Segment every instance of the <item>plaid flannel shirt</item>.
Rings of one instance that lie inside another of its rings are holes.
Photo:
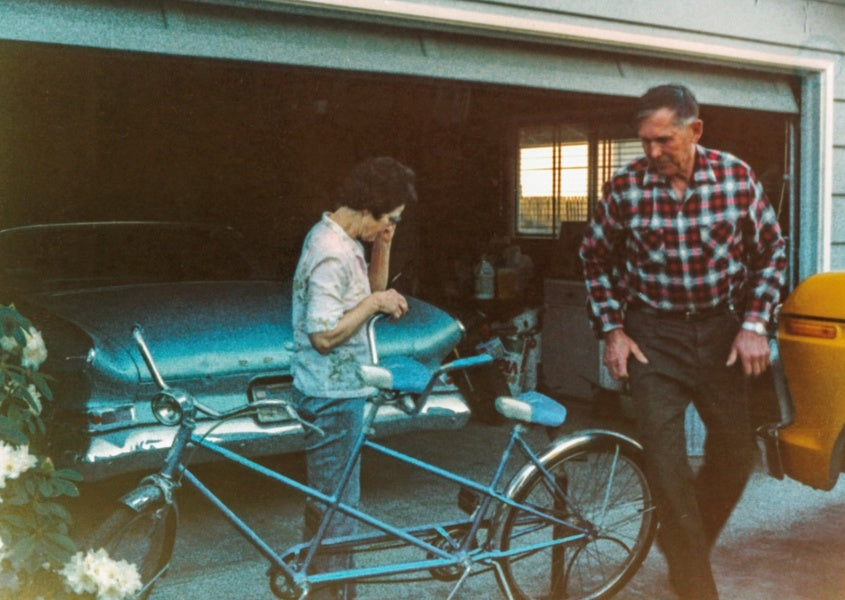
[[[596,332],[604,332],[622,326],[625,304],[639,302],[658,310],[683,311],[705,310],[726,303],[745,308],[745,318],[755,317],[767,322],[780,293],[786,262],[785,245],[776,216],[765,195],[762,186],[749,166],[730,154],[697,146],[693,173],[682,202],[678,200],[667,179],[650,167],[646,158],[642,157],[619,170],[604,186],[602,200],[597,206],[580,249],[588,293],[588,310]]]

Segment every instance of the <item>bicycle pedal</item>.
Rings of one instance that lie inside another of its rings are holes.
[[[469,515],[473,514],[481,501],[480,494],[475,491],[465,487],[460,487],[458,494],[458,504],[459,508]]]

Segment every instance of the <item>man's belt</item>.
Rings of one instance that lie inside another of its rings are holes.
[[[660,318],[685,321],[698,321],[735,312],[733,308],[726,302],[714,306],[701,309],[689,310],[669,310],[657,309],[651,306],[641,302],[634,302],[628,306],[628,311],[640,312]]]

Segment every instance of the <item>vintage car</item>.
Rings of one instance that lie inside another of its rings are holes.
[[[845,356],[845,305],[841,302],[845,294],[845,272],[832,272],[811,276],[798,285],[783,303],[778,316],[777,345],[774,362],[775,388],[779,402],[779,419],[759,431],[767,449],[766,455],[771,473],[777,476],[785,475],[815,488],[829,490],[833,488],[845,466],[845,371],[842,367]]]
[[[0,231],[0,302],[13,304],[41,330],[49,355],[41,370],[54,377],[54,404],[49,418],[54,460],[75,467],[90,481],[157,466],[173,438],[173,429],[157,424],[148,405],[156,388],[131,335],[133,324],[140,324],[165,381],[191,391],[200,402],[220,412],[249,400],[290,394],[289,360],[293,342],[290,320],[290,282],[258,278],[238,244],[238,235],[225,228],[174,223],[112,222],[27,226]],[[434,368],[453,350],[463,336],[463,325],[444,311],[412,297],[408,316],[394,323],[385,320],[377,327],[380,355],[407,354]],[[284,416],[266,413],[225,421],[201,420],[197,432],[216,442],[254,457],[302,449],[302,427]],[[420,415],[410,416],[391,406],[380,410],[376,427],[377,436],[431,428],[460,428],[471,413],[454,385],[444,383]]]

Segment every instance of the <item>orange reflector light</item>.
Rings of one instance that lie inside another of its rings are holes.
[[[812,321],[798,320],[790,318],[785,318],[784,322],[787,333],[798,336],[811,337],[825,339],[834,339],[837,335],[837,330],[836,326]]]

